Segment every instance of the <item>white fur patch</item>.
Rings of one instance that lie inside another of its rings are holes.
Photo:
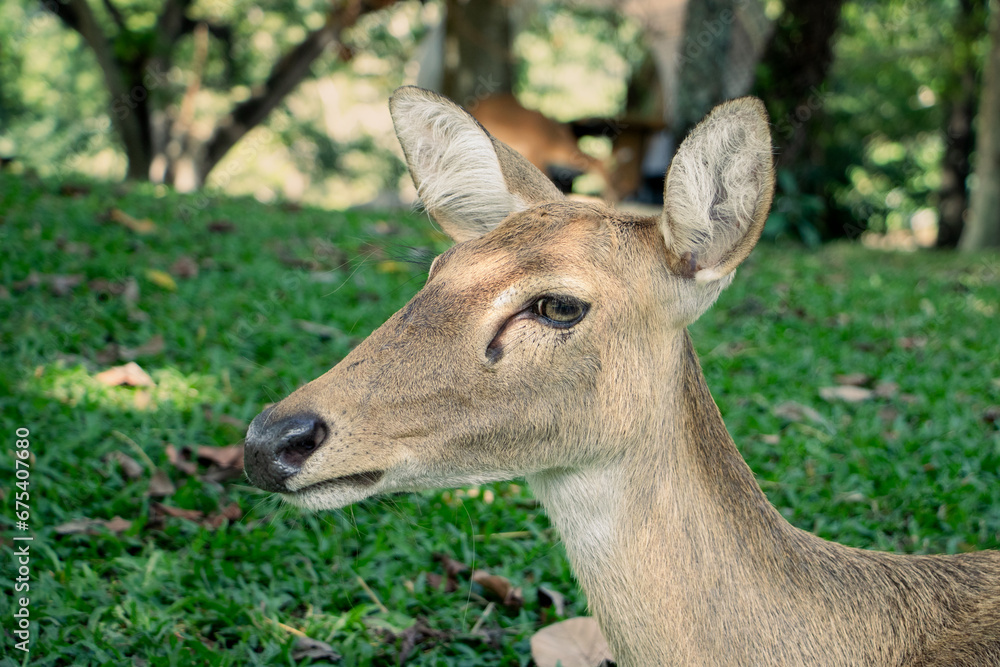
[[[494,299],[492,306],[495,311],[507,310],[514,300],[517,295],[518,291],[514,286],[510,286]]]
[[[695,282],[704,283],[713,282],[725,276],[714,268],[710,269],[704,269],[697,271],[694,275]]]
[[[606,562],[611,552],[619,543],[618,528],[621,524],[621,481],[613,470],[597,470],[548,471],[527,475],[526,478],[535,496],[540,500],[556,524],[579,575],[586,576],[589,572],[588,568]]]
[[[473,118],[461,108],[442,98],[431,97],[425,91],[413,92],[404,90],[397,93],[393,106],[393,118],[398,138],[403,146],[423,206],[458,241],[474,238],[493,228],[511,213],[526,209],[528,204],[508,190],[492,141]]]

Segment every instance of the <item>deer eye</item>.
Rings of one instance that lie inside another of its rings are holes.
[[[588,304],[571,297],[561,297],[545,296],[540,298],[533,304],[531,311],[543,320],[545,324],[559,328],[568,328],[578,323],[585,315],[589,308]]]

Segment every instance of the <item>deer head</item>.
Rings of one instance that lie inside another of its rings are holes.
[[[711,305],[758,239],[771,201],[773,182],[769,131],[763,105],[752,97],[735,100],[716,108],[686,139],[669,170],[661,218],[634,218],[598,204],[567,201],[535,167],[488,134],[469,114],[445,98],[416,87],[399,88],[390,101],[393,120],[420,198],[431,216],[457,244],[434,260],[425,286],[411,301],[329,371],[254,418],[246,438],[246,470],[252,483],[312,509],[340,507],[374,494],[472,484],[524,476],[549,469],[586,465],[621,455],[645,435],[635,426],[670,363],[663,356],[667,343]]]
[[[379,493],[471,484],[524,476],[558,527],[575,572],[620,666],[709,665],[997,664],[1000,659],[1000,556],[995,552],[906,558],[832,544],[790,526],[768,502],[730,439],[699,368],[686,327],[712,304],[759,237],[772,197],[773,175],[767,120],[761,102],[747,97],[719,105],[684,141],[666,176],[664,212],[657,218],[636,218],[599,204],[566,201],[534,167],[490,135],[459,107],[428,91],[402,87],[390,101],[397,133],[424,206],[457,244],[434,261],[424,289],[336,366],[253,419],[246,437],[245,464],[251,482],[305,508],[335,508]]]

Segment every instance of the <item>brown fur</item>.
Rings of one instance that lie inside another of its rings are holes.
[[[497,140],[521,155],[537,168],[545,173],[552,166],[568,167],[581,172],[594,172],[609,186],[611,178],[605,165],[599,160],[582,151],[570,127],[546,117],[540,112],[523,107],[512,94],[506,93],[489,96],[477,101],[469,107],[469,112]],[[616,196],[614,191],[610,187],[604,192],[607,197]]]
[[[824,541],[789,525],[768,502],[734,445],[711,397],[685,327],[710,305],[759,236],[773,184],[769,155],[750,164],[760,175],[742,181],[751,190],[717,195],[744,197],[750,207],[716,207],[704,220],[683,196],[706,184],[667,182],[666,198],[685,219],[645,219],[626,216],[602,205],[535,199],[485,232],[452,209],[444,226],[453,236],[467,239],[437,259],[425,288],[334,368],[254,420],[247,438],[247,469],[251,479],[262,479],[268,425],[299,415],[313,415],[325,425],[325,440],[283,484],[288,500],[312,508],[338,507],[373,494],[525,477],[561,532],[571,562],[620,666],[669,665],[1000,665],[1000,554],[993,552],[948,556],[903,556],[855,549]],[[754,101],[736,101],[715,112],[699,131],[725,133],[726,141],[703,135],[705,151],[687,151],[710,167],[748,149],[768,129]],[[591,305],[585,317],[571,328],[552,328],[530,315],[530,305],[544,295],[572,296]],[[544,192],[541,173],[497,152],[504,181],[519,183],[521,192]],[[435,104],[433,95],[404,90],[396,94]],[[411,126],[401,136],[417,142],[423,130]],[[663,225],[680,225],[688,231],[677,236]],[[456,132],[482,131],[456,122]],[[698,165],[683,165],[677,174],[691,173]]]

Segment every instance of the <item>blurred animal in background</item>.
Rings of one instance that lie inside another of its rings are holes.
[[[511,146],[554,181],[563,193],[573,192],[573,181],[582,174],[594,174],[603,182],[599,192],[607,201],[663,205],[664,174],[681,139],[714,104],[746,94],[753,83],[755,69],[774,28],[762,0],[745,0],[715,14],[688,0],[582,0],[594,10],[611,10],[623,20],[637,21],[641,28],[644,57],[629,73],[621,111],[609,117],[577,118],[561,122],[524,106],[512,92],[516,87],[514,39],[527,12],[514,12],[508,5],[480,0],[445,0],[442,20],[427,33],[415,53],[413,83],[457,100],[496,138]],[[602,137],[610,141],[610,156],[602,159],[584,152],[578,142],[583,136]]]
[[[585,173],[593,173],[600,177],[604,184],[602,195],[613,202],[621,199],[612,184],[612,178],[605,163],[580,149],[577,136],[572,125],[558,122],[535,110],[525,108],[512,93],[502,93],[486,97],[470,105],[467,110],[494,137],[510,146],[551,179],[565,193],[572,192],[573,179]]]

